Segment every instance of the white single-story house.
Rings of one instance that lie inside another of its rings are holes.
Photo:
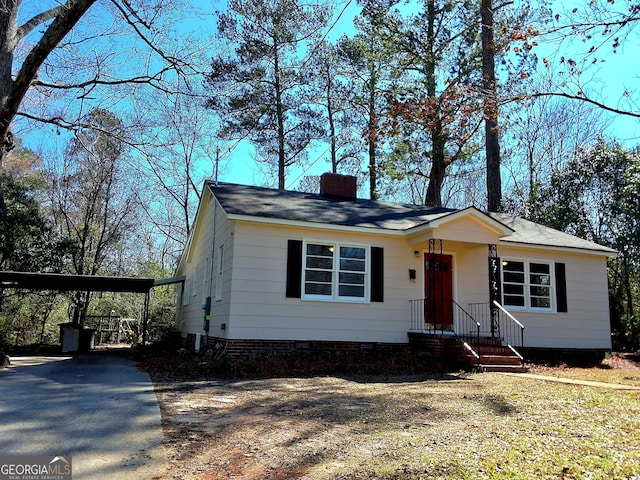
[[[235,184],[206,182],[191,234],[175,274],[186,278],[178,300],[177,327],[198,348],[204,344],[223,346],[233,355],[264,351],[321,348],[375,349],[407,346],[411,338],[455,337],[473,351],[475,339],[489,337],[518,348],[606,351],[611,349],[606,261],[616,252],[608,248],[504,213],[486,213],[474,207],[459,210],[356,199],[356,178],[328,173],[322,176],[320,195]]]

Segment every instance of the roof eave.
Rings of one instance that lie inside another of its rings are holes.
[[[291,226],[295,227],[317,229],[337,231],[345,231],[357,233],[365,233],[369,234],[374,233],[380,235],[405,236],[405,230],[383,228],[379,226],[358,226],[316,222],[293,220],[288,220],[272,217],[265,217],[237,214],[228,214],[227,217],[230,220],[254,223],[269,224],[281,226]]]
[[[529,249],[552,250],[557,252],[560,251],[570,253],[581,253],[601,256],[613,258],[617,257],[618,251],[604,247],[601,249],[592,248],[594,249],[568,246],[550,245],[522,242],[512,241],[508,239],[501,239],[499,245],[502,246],[508,246],[518,248]]]

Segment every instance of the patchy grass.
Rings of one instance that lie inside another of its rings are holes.
[[[241,380],[200,380],[180,381],[156,378],[156,392],[161,405],[166,446],[171,462],[166,478],[270,480],[291,479],[373,480],[456,479],[640,479],[640,393],[545,382],[521,376],[458,373],[433,376],[373,377],[335,376]],[[598,368],[592,368],[582,378],[603,382]],[[610,368],[622,377],[635,375],[634,369]],[[564,375],[567,370],[546,368],[545,374]]]
[[[580,368],[569,366],[565,364],[555,366],[531,365],[531,373],[556,377],[616,384],[637,386],[640,387],[640,355],[636,354],[610,354],[600,363],[592,368]]]

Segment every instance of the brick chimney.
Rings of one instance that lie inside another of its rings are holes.
[[[333,173],[324,173],[320,179],[320,192],[322,196],[348,200],[346,199],[355,200],[357,197],[357,180],[355,176],[342,175]]]

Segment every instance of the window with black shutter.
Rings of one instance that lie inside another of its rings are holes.
[[[384,298],[384,257],[382,248],[356,244],[305,240],[288,240],[286,296],[290,298],[300,298],[308,300],[321,300],[355,302],[382,302]]]
[[[554,311],[554,303],[556,312],[567,312],[565,265],[561,263],[556,263],[540,261],[530,261],[519,259],[503,259],[501,263],[502,277],[502,302],[504,306],[516,309],[535,311]]]

